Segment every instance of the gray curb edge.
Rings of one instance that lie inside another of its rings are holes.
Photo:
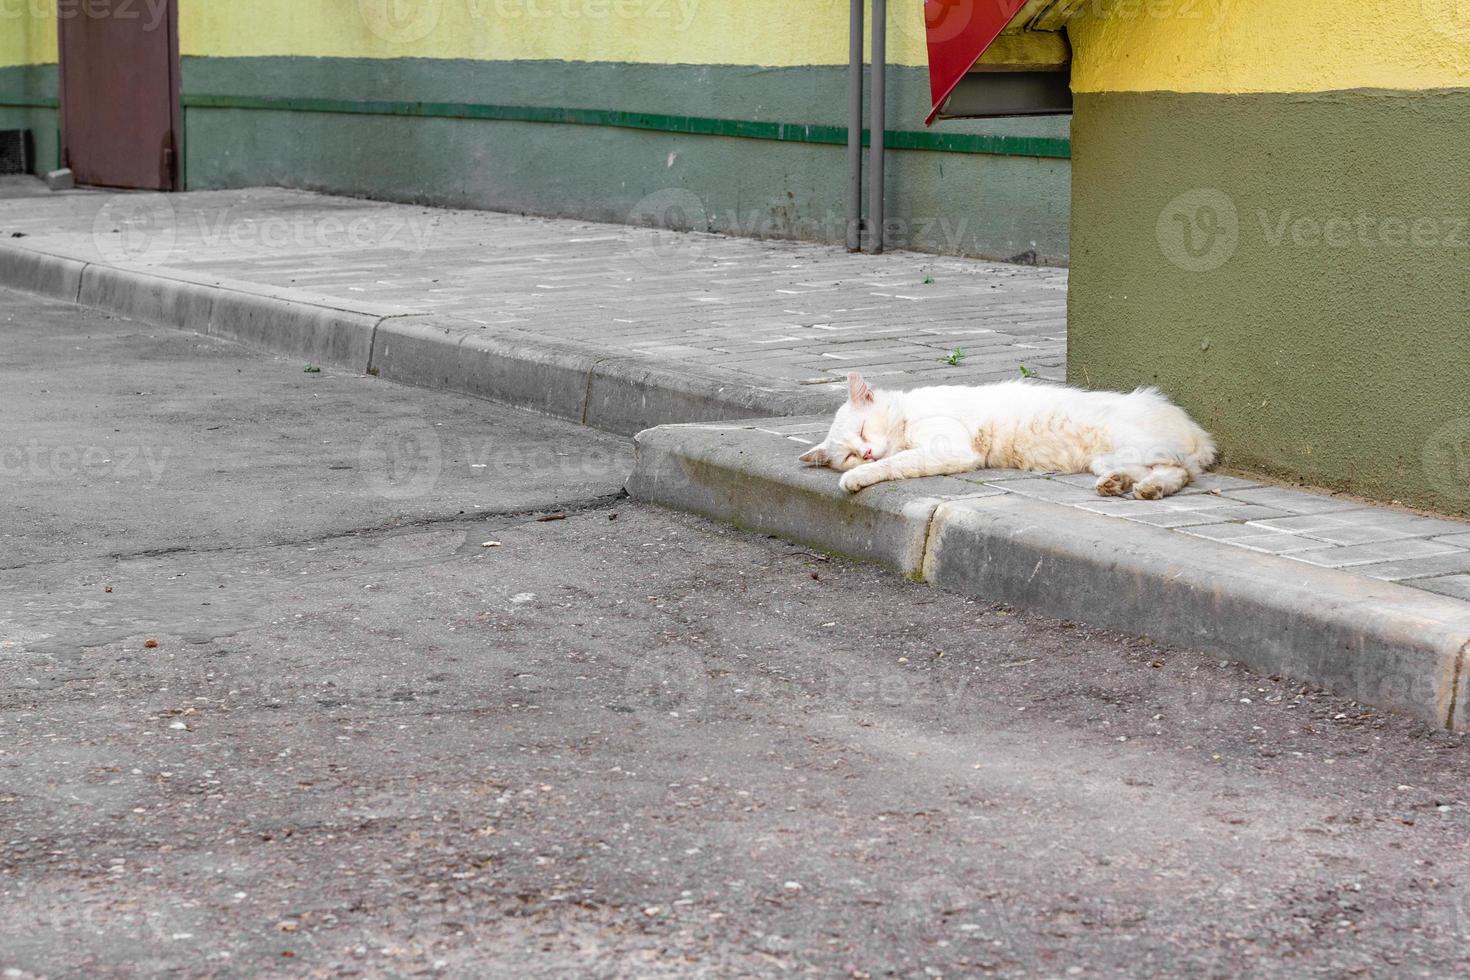
[[[794,390],[704,373],[694,366],[678,368],[584,344],[545,340],[527,332],[495,332],[462,318],[360,304],[348,306],[329,297],[163,268],[123,268],[75,255],[0,242],[0,286],[78,304],[141,321],[211,335],[270,353],[289,356],[416,386],[472,395],[626,435],[660,424],[765,417],[827,411],[835,407],[833,390]]]
[[[737,426],[662,426],[636,436],[637,461],[627,489],[634,498],[722,520],[758,533],[775,534],[839,554],[879,561],[919,581],[1226,657],[1265,673],[1291,676],[1355,700],[1460,731],[1470,730],[1470,617],[1461,601],[1200,539],[1185,541],[1167,530],[1091,514],[973,484],[927,481],[920,488],[884,483],[851,497],[836,488],[833,473],[799,467],[792,458],[757,451]]]

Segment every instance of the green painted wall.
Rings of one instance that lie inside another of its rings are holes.
[[[1075,119],[1069,375],[1077,383],[1103,388],[1159,383],[1219,437],[1229,464],[1385,499],[1470,514],[1470,187],[1465,160],[1470,90],[1412,92],[1351,91],[1289,94],[1079,93]]]
[[[205,107],[197,103],[211,97],[413,101],[628,111],[684,117],[845,127],[846,72],[836,65],[783,68],[719,65],[667,65],[586,62],[274,57],[238,58],[187,57],[184,62],[187,181],[191,190],[269,184],[401,200],[618,221],[645,221],[654,213],[682,214],[711,231],[836,242],[844,238],[845,152],[842,146],[586,125]],[[1032,136],[1065,155],[1069,121],[1055,118],[942,124],[939,133],[1001,135],[1004,154],[899,150],[889,155],[891,242],[927,251],[1065,263],[1068,252],[1070,164],[1065,158],[1023,155]],[[921,132],[928,88],[925,68],[890,68],[890,130]]]
[[[57,95],[57,73],[55,65],[0,66],[0,129],[31,129],[33,136],[37,171],[43,173],[58,167],[59,117],[55,107]]]

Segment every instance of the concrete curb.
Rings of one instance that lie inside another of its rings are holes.
[[[669,365],[583,344],[547,340],[523,331],[494,331],[467,319],[368,304],[346,304],[333,298],[162,268],[124,268],[89,258],[0,242],[0,286],[95,308],[116,315],[228,339],[256,349],[377,376],[402,383],[481,397],[626,435],[660,424],[752,418],[826,411],[836,408],[835,390],[793,390]]]
[[[627,489],[636,498],[734,523],[750,531],[782,535],[836,553],[875,560],[936,587],[970,593],[1235,659],[1261,672],[1291,675],[1347,697],[1457,730],[1470,730],[1470,614],[1462,601],[1200,539],[1185,541],[1171,531],[1094,515],[950,477],[879,485],[852,497],[837,488],[834,474],[797,465],[798,442],[777,442],[769,431],[731,426],[665,426],[636,436],[637,461]]]

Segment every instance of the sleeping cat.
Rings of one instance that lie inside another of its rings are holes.
[[[1100,495],[1155,500],[1176,493],[1216,462],[1213,439],[1182,410],[1155,389],[1143,388],[1130,393],[1093,392],[1023,380],[973,387],[949,386],[921,388],[906,392],[874,391],[856,371],[848,375],[849,399],[841,407],[825,440],[800,456],[800,460],[844,471],[838,485],[850,493],[887,480],[960,473],[982,468],[1003,468],[1065,473],[1090,472],[1098,477],[1096,488]]]

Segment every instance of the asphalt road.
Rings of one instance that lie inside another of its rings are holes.
[[[1037,976],[1445,976],[1470,971],[1469,747],[1462,738],[1203,657],[916,586],[878,570],[627,501],[618,489],[632,461],[627,441],[476,402],[325,371],[190,336],[0,293],[0,976]]]

